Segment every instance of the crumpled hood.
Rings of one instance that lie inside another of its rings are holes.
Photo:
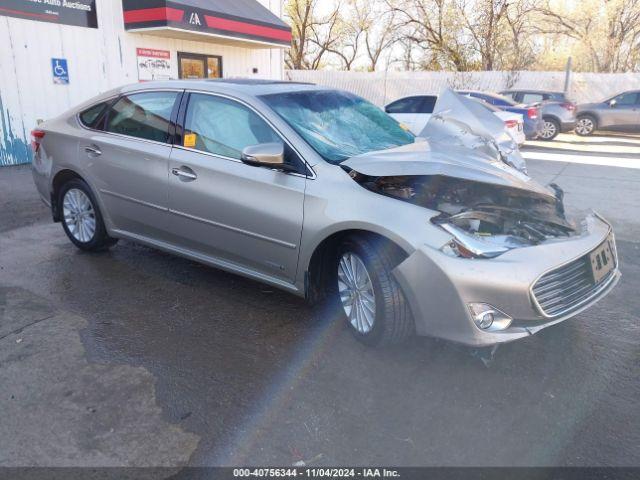
[[[442,144],[448,147],[454,145],[464,147],[484,154],[508,164],[526,174],[526,163],[519,151],[517,144],[505,128],[504,122],[493,113],[483,106],[480,100],[467,97],[445,88],[440,94],[434,108],[433,113],[419,136],[428,140],[433,144]]]
[[[353,157],[340,164],[364,175],[380,177],[391,176],[434,176],[438,175],[526,190],[550,197],[555,198],[554,192],[541,185],[525,174],[499,160],[494,159],[480,152],[467,148],[423,141],[417,141],[416,143],[381,151],[376,151]]]

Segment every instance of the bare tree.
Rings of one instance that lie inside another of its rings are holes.
[[[318,69],[322,65],[323,57],[334,46],[338,39],[337,30],[339,19],[340,2],[335,2],[333,10],[321,17],[317,12],[318,0],[288,0],[285,6],[285,14],[292,27],[292,44],[286,55],[285,62],[286,66],[291,69]]]
[[[336,30],[337,41],[327,50],[339,58],[344,69],[348,71],[352,69],[359,55],[363,37],[366,31],[369,27],[369,22],[370,2],[364,2],[361,0],[350,0],[344,4],[341,13],[338,18],[337,31]],[[347,11],[343,12],[346,7]]]
[[[538,33],[559,38],[563,37],[572,41],[572,48],[578,55],[574,55],[577,68],[600,72],[619,72],[638,69],[640,38],[640,0],[595,0],[580,3],[577,8],[546,0],[537,8],[541,21],[537,29]],[[583,50],[585,55],[580,55]]]
[[[383,53],[389,50],[398,40],[398,26],[396,20],[396,12],[393,10],[377,10],[371,9],[367,17],[366,28],[364,31],[364,40],[366,53],[368,62],[367,69],[370,71],[375,71],[378,63]]]

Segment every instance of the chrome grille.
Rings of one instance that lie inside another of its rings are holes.
[[[542,312],[549,317],[559,317],[570,313],[586,303],[606,285],[615,271],[613,270],[596,285],[593,279],[589,257],[589,253],[582,257],[559,268],[553,270],[540,277],[533,287],[532,292]],[[615,257],[615,243],[611,240],[613,253]],[[617,263],[617,258],[613,261]]]

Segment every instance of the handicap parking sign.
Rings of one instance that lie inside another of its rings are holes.
[[[69,76],[67,64],[67,60],[63,59],[51,58],[53,80],[55,84],[69,84]]]

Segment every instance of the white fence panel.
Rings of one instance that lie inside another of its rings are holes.
[[[353,92],[380,106],[403,96],[425,93],[437,94],[444,88],[497,91],[509,88],[528,88],[560,91],[564,90],[565,72],[534,72],[530,71],[504,72],[497,71],[483,72],[357,72],[332,71],[289,70],[284,73],[288,80],[309,82]],[[570,80],[569,97],[579,103],[598,101],[622,91],[633,89],[640,89],[640,73],[605,74],[601,73],[571,73]]]

